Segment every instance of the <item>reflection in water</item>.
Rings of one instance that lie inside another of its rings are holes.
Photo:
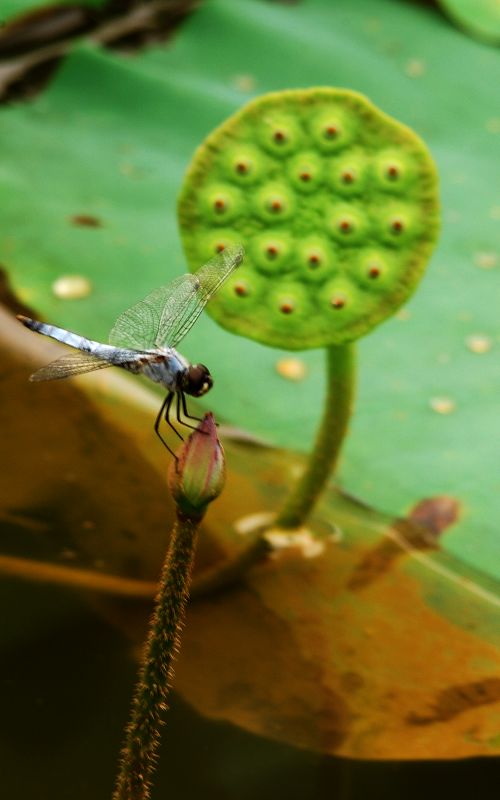
[[[12,608],[12,633],[0,656],[1,716],[0,773],[2,777],[2,797],[33,800],[109,800],[115,776],[116,762],[136,671],[126,639],[91,613],[84,598],[60,589],[3,580],[0,600],[3,608]],[[203,719],[174,694],[166,729],[156,788],[153,797],[180,800],[278,800],[425,800],[493,798],[500,773],[500,759],[472,759],[455,762],[358,762],[337,758],[327,758],[254,736],[227,724]]]

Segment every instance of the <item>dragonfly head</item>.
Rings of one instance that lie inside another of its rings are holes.
[[[183,391],[192,396],[198,397],[203,395],[210,390],[213,385],[213,379],[207,367],[201,364],[196,364],[188,367],[183,377],[182,388]]]

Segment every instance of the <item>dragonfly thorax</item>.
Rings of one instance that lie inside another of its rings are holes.
[[[204,364],[196,364],[194,365],[189,365],[187,369],[183,372],[182,377],[181,387],[183,391],[192,396],[198,397],[203,395],[209,391],[213,385],[213,380],[209,370]]]

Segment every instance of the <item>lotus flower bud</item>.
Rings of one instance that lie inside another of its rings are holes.
[[[216,424],[212,413],[207,413],[195,431],[191,434],[178,453],[178,461],[172,463],[169,472],[169,487],[180,512],[188,516],[197,517],[202,516],[207,505],[221,493],[225,480],[225,462],[223,448],[217,436]]]

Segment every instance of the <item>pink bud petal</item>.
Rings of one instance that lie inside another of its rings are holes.
[[[206,505],[217,497],[222,490],[225,479],[225,464],[223,448],[217,436],[216,424],[212,413],[207,413],[195,431],[191,434],[178,453],[178,461],[171,464],[169,472],[169,486],[175,501],[181,511],[186,514],[193,514],[198,515],[204,512]]]

